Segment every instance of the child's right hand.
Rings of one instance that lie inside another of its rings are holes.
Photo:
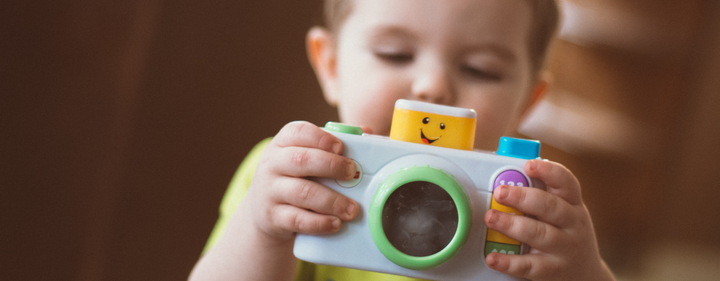
[[[219,240],[202,258],[193,270],[190,279],[195,280],[291,280],[295,274],[295,267],[297,261],[292,254],[295,233],[316,234],[333,233],[340,229],[341,221],[350,221],[356,218],[359,212],[358,203],[324,186],[306,178],[312,176],[347,180],[354,176],[356,167],[353,161],[340,155],[343,150],[343,143],[331,134],[307,122],[292,122],[283,127],[264,150],[247,193],[230,220],[224,233]]]
[[[244,214],[251,216],[253,225],[269,238],[276,239],[280,241],[294,239],[295,233],[314,234],[326,234],[338,231],[343,221],[350,221],[356,218],[359,212],[358,203],[325,186],[306,178],[312,176],[348,180],[354,176],[356,167],[352,160],[339,154],[343,151],[343,144],[338,138],[310,123],[297,121],[290,123],[283,127],[266,148],[257,167],[254,177],[244,201],[251,211]]]

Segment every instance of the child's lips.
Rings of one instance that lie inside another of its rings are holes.
[[[440,139],[440,137],[439,137],[435,139],[431,140],[426,137],[422,131],[422,128],[421,131],[421,137],[422,141],[426,144],[430,144]]]

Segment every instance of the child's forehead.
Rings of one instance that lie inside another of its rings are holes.
[[[499,25],[506,24],[521,18],[530,18],[530,9],[525,0],[445,0],[441,1],[433,0],[355,0],[349,16],[361,17],[367,22],[394,22],[398,23],[410,21],[422,22],[430,26],[452,22],[459,23],[469,26],[480,23],[487,23],[491,21]]]
[[[447,41],[451,39],[465,41],[469,43],[502,42],[510,44],[525,43],[529,31],[531,16],[529,6],[522,0],[445,0],[441,1],[429,0],[364,0],[355,1],[347,21],[352,22],[347,24],[360,26],[362,34],[370,36],[377,36],[378,32],[388,30],[398,34],[398,30],[406,32],[409,37],[428,40],[437,39]]]

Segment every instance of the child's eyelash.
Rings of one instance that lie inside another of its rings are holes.
[[[482,69],[466,65],[462,65],[464,66],[461,66],[461,72],[466,74],[474,78],[479,79],[494,81],[500,81],[502,78],[500,74]]]
[[[388,62],[396,64],[403,64],[411,62],[414,60],[414,55],[409,53],[397,52],[375,52],[375,56],[376,56],[382,60]]]

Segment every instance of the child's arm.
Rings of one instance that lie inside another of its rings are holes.
[[[485,215],[484,219],[487,226],[531,246],[531,252],[526,255],[509,255],[492,253],[485,258],[488,266],[495,270],[511,275],[536,280],[616,280],[600,256],[593,227],[589,213],[582,200],[579,182],[567,168],[554,162],[532,160],[527,162],[524,169],[528,176],[541,180],[547,185],[547,192],[537,189],[509,186],[498,187],[493,196],[498,203],[515,208],[527,214],[536,216],[538,220],[490,210]]]
[[[307,122],[294,122],[287,125],[274,137],[262,155],[252,182],[246,196],[233,215],[225,232],[215,246],[208,251],[197,264],[190,276],[190,280],[290,280],[294,275],[297,262],[292,253],[295,233],[318,234],[332,233],[339,230],[342,221],[351,221],[359,214],[359,207],[357,203],[324,186],[305,178],[309,176],[327,177],[345,180],[352,178],[355,172],[355,165],[352,160],[339,155],[343,149],[343,143],[334,136]]]

